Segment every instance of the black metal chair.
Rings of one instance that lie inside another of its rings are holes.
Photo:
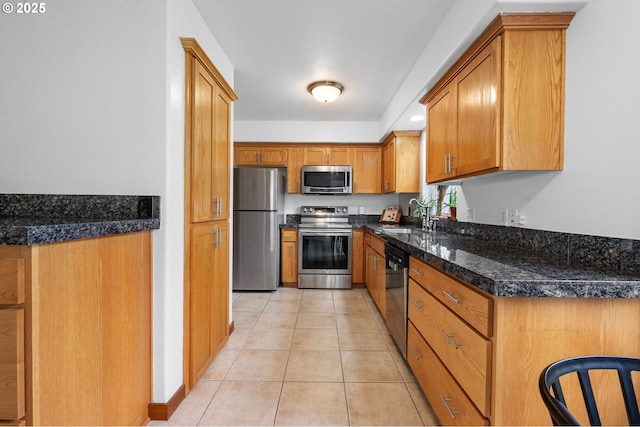
[[[539,387],[542,398],[549,412],[554,425],[568,425],[579,426],[579,423],[567,407],[565,398],[560,383],[560,377],[567,374],[577,373],[585,404],[585,408],[592,426],[601,426],[600,415],[596,403],[589,374],[589,370],[616,370],[619,378],[628,420],[630,426],[640,426],[640,416],[637,397],[634,390],[631,373],[633,371],[640,372],[640,358],[605,356],[585,356],[560,360],[550,365],[543,370],[539,378]]]

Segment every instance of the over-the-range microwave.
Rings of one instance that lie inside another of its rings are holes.
[[[302,167],[301,176],[301,190],[302,194],[346,195],[352,193],[352,167],[344,165],[327,165],[323,166],[317,165],[315,166],[307,165]]]

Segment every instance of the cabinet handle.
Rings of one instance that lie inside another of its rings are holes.
[[[450,345],[451,345],[457,350],[461,345],[460,343],[456,343],[453,339],[453,335],[448,334],[446,331],[442,331],[443,336],[446,338]]]
[[[453,302],[456,304],[460,304],[461,303],[461,299],[460,298],[456,298],[455,296],[448,292],[443,290],[442,293],[447,297]]]
[[[448,152],[445,156],[444,161],[444,171],[445,173],[449,173],[449,155]]]
[[[410,346],[410,349],[416,359],[418,360],[422,358],[422,355],[418,353],[416,348],[414,346]]]
[[[424,306],[416,299],[412,299],[411,302],[419,309],[420,309]]]
[[[411,271],[417,275],[421,277],[425,276],[424,275],[422,271],[414,269],[415,268],[411,268]]]
[[[218,206],[218,216],[221,216],[222,212],[223,202],[222,198],[218,198],[219,201]]]
[[[452,410],[449,404],[452,400],[452,399],[445,398],[441,393],[440,395],[441,401],[442,401],[450,415],[452,419],[456,419],[456,415],[460,414],[458,413],[460,412]]]

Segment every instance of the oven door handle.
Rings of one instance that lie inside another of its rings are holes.
[[[302,236],[309,235],[332,236],[338,235],[339,236],[348,236],[352,234],[352,229],[347,230],[327,229],[306,229],[304,230],[299,230],[299,235]]]

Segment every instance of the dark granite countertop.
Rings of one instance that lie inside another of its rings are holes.
[[[473,236],[442,231],[424,232],[416,227],[408,233],[397,233],[399,227],[386,227],[368,223],[365,227],[392,244],[408,252],[415,257],[494,296],[503,297],[557,297],[580,298],[640,298],[640,273],[633,270],[626,271],[608,266],[591,266],[578,263],[570,259],[532,251],[525,248],[505,247],[491,240],[480,239]]]
[[[34,245],[144,231],[160,228],[159,196],[105,196],[63,195],[28,195],[0,194],[0,245]]]

